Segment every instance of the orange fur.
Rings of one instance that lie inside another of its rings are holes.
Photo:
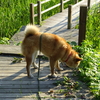
[[[41,52],[45,55],[50,59],[51,75],[54,76],[54,68],[55,66],[58,70],[62,70],[58,64],[58,61],[61,60],[62,62],[66,61],[66,60],[70,53],[72,53],[71,57],[69,57],[68,61],[66,63],[69,67],[74,68],[78,67],[79,64],[82,59],[82,58],[79,57],[77,52],[71,48],[71,47],[67,42],[66,44],[66,40],[54,34],[48,33],[43,33],[43,35],[40,31],[39,33],[39,29],[36,26],[32,25],[27,25],[26,29],[25,30],[25,37],[22,43],[22,47],[21,45],[23,55],[25,56],[27,64],[26,67],[28,76],[31,77],[30,73],[31,73],[29,68],[34,61],[32,63],[32,55],[36,53],[39,50],[40,46],[39,48],[40,40],[40,35],[42,34],[41,46]]]

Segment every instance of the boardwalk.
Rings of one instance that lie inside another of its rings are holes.
[[[47,19],[42,22],[42,26],[40,27],[40,31],[42,32],[46,32],[55,34],[60,36],[64,38],[68,41],[74,41],[78,43],[78,31],[80,30],[76,29],[73,29],[73,27],[79,23],[79,14],[80,6],[83,5],[87,5],[87,0],[82,0],[82,1],[78,3],[72,7],[72,25],[71,23],[72,29],[68,30],[70,29],[67,29],[68,25],[67,27],[68,21],[68,9],[65,9],[62,13],[58,13],[53,16],[51,16],[51,17]],[[20,30],[22,32],[20,32],[13,36],[15,37],[11,38],[14,40],[14,43],[18,43],[20,40],[21,42],[24,36],[24,32],[22,31],[26,28],[25,27],[24,25]],[[97,3],[100,2],[100,0],[91,0],[91,6],[95,4],[99,4]]]
[[[82,96],[86,95],[85,96],[86,99],[90,99],[93,98],[88,89],[85,83],[83,83],[80,81],[78,81],[78,77],[74,76],[73,77],[73,72],[70,68],[66,67],[65,67],[61,65],[64,69],[64,70],[60,72],[56,72],[58,76],[58,78],[50,79],[48,77],[49,73],[50,75],[50,70],[48,60],[45,60],[41,59],[41,67],[39,72],[39,74],[37,69],[32,69],[34,77],[33,79],[29,79],[26,75],[25,62],[12,64],[13,57],[7,57],[3,58],[5,56],[1,57],[2,59],[2,61],[0,61],[0,100],[40,100],[39,98],[41,98],[41,100],[53,100],[57,98],[57,99],[62,100],[69,98],[73,98],[71,100],[75,98],[82,99]],[[69,85],[66,85],[62,86],[64,85],[56,84],[61,81],[63,82],[63,77],[67,77],[72,79],[70,83],[67,82],[65,82]],[[70,87],[70,84],[72,82],[73,83],[75,83],[77,80],[79,83],[79,88],[73,89],[75,88],[67,88]],[[68,93],[69,92],[73,93],[70,95],[64,95]],[[6,58],[7,61],[5,61],[5,58]],[[38,62],[38,59],[37,60]]]
[[[26,72],[25,65],[26,64],[24,60],[20,63],[21,62],[15,63],[11,63],[15,60],[15,56],[16,58],[20,58],[19,54],[21,53],[20,48],[20,46],[14,46],[11,44],[16,44],[20,42],[18,41],[22,41],[24,34],[23,29],[24,31],[24,26],[19,33],[13,36],[14,42],[12,40],[10,46],[6,45],[0,45],[0,54],[1,52],[0,59],[0,100],[70,100],[79,100],[84,99],[89,100],[93,99],[93,97],[88,88],[86,83],[81,82],[78,78],[73,71],[73,70],[62,64],[60,64],[61,66],[64,70],[60,72],[58,71],[56,71],[58,77],[53,79],[49,79],[48,76],[50,74],[49,61],[45,59],[41,58],[41,65],[40,70],[32,68],[31,70],[32,70],[34,77],[33,79],[29,79],[27,76]],[[68,10],[66,9],[61,13],[59,13],[49,18],[44,21],[42,27],[40,27],[40,30],[43,32],[48,32],[59,35],[59,36],[63,37],[69,41],[76,41],[77,43],[78,37],[78,30],[76,29],[67,30],[67,16]],[[78,12],[79,8],[78,6],[76,7],[78,10],[75,9],[73,12],[73,16],[72,27],[76,25],[78,22],[78,17],[79,13]],[[86,1],[88,0],[83,0],[80,5],[86,5]],[[76,84],[78,84],[78,87],[72,87],[74,82]],[[71,81],[66,80],[66,82],[64,79],[64,77],[69,79]],[[94,1],[94,2],[100,0],[91,0]],[[38,57],[36,61],[38,64]],[[64,80],[66,84],[62,83],[64,82]]]

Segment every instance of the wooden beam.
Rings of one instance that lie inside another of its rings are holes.
[[[87,4],[88,2],[88,9],[90,9],[91,4],[91,0],[88,0]]]
[[[40,26],[41,22],[41,1],[37,1],[38,5],[38,10],[37,8],[38,12],[37,10],[38,14],[38,23]]]
[[[68,10],[68,29],[71,29],[72,15],[72,5],[69,5]]]
[[[80,9],[80,13],[79,26],[79,35],[78,44],[81,45],[81,43],[84,39],[85,40],[86,29],[86,25],[87,11],[87,6],[81,6]]]
[[[78,3],[78,0],[75,0],[75,4]]]
[[[63,0],[60,0],[61,3],[60,8],[60,12],[63,12],[64,4],[63,5]]]
[[[32,2],[30,5],[30,24],[34,24],[34,4]]]
[[[3,54],[1,53],[8,54],[21,54],[21,47],[20,46],[8,45],[4,45],[0,44],[0,53]],[[6,48],[6,49],[5,50],[5,48]]]

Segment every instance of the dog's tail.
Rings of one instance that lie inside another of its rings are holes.
[[[25,31],[25,38],[32,36],[37,33],[39,32],[39,28],[34,25],[33,25],[30,24],[26,26]]]

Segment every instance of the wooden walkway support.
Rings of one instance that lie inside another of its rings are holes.
[[[43,11],[41,11],[42,4],[47,3],[45,2],[50,2],[50,0],[45,0],[47,1],[37,1],[37,4],[30,4],[30,23],[34,23],[35,22],[34,19],[36,17],[38,17],[38,23],[40,26],[42,19],[41,21],[42,17],[41,18],[42,14],[43,14],[59,6],[60,8],[60,12],[62,12],[64,8],[64,4],[69,1],[71,0],[67,0],[63,1],[65,0],[60,0],[60,3],[56,5],[54,5],[54,6],[47,9]],[[83,3],[84,6],[84,2],[86,2],[89,9],[91,7],[93,3],[90,2],[95,2],[95,0],[90,1],[92,0],[83,0],[80,2],[77,1],[79,0],[75,0],[75,4],[77,4],[74,6],[77,6]],[[39,13],[35,14],[34,11],[34,7],[37,7],[37,12]],[[96,2],[99,2],[99,0],[96,0]],[[71,19],[70,17],[69,21]],[[69,16],[70,16],[70,15],[69,14]]]
[[[79,27],[79,37],[78,41],[79,39],[78,44],[81,45],[82,41],[85,40],[86,30],[86,25],[87,11],[87,6],[81,6],[80,9],[80,14]]]
[[[79,19],[80,5],[84,5],[88,6],[86,5],[91,5],[90,7],[93,5],[91,4],[95,4],[99,2],[100,2],[99,0],[97,0],[97,2],[94,1],[96,0],[92,0],[90,4],[90,2],[86,0],[83,0],[81,1],[76,4],[71,6],[70,14],[69,14],[71,17],[72,18],[68,17],[68,9],[63,10],[63,12],[56,14],[53,16],[52,16],[44,21],[43,22],[41,28],[40,26],[40,31],[42,32],[46,32],[55,34],[60,36],[64,38],[68,41],[74,41],[78,43],[78,36],[79,32],[78,31],[80,30],[76,29],[71,29],[72,28],[76,26],[78,23],[79,25]],[[18,33],[14,35],[12,39],[15,40],[16,44],[17,43],[22,40],[22,39],[24,36],[23,30],[26,28],[24,27],[25,28],[21,28],[21,32]],[[30,17],[33,19],[31,20],[33,20],[35,16],[36,18],[37,14],[34,14],[34,17]],[[35,7],[38,5],[36,5],[32,4],[30,5]],[[42,13],[42,14],[46,12],[48,9],[45,11],[40,12]],[[68,23],[70,27],[70,31],[69,29],[67,29],[68,27]],[[33,24],[35,23],[33,22],[32,22]],[[50,0],[45,0],[48,1]],[[42,1],[41,4],[43,3]],[[67,20],[70,19],[69,21]],[[33,7],[29,7],[31,8]],[[31,15],[33,15],[32,13]]]
[[[30,4],[30,13],[32,13],[32,14],[30,14],[30,23],[34,23],[34,20],[33,19],[34,19],[34,17],[37,17],[38,16],[38,24],[40,25],[41,24],[41,20],[42,18],[41,18],[42,14],[43,14],[57,7],[60,6],[60,12],[62,12],[64,8],[64,3],[65,3],[71,0],[65,0],[64,2],[63,0],[60,0],[60,3],[59,3],[53,6],[53,7],[51,7],[43,11],[41,11],[42,4],[46,3],[46,2],[49,2],[50,0],[46,0],[46,1],[37,1],[37,4],[36,4],[33,7],[32,4]],[[39,13],[33,15],[33,12],[32,12],[34,8],[35,7],[37,6],[37,12]],[[31,10],[32,9],[32,10]],[[32,18],[32,19],[31,18]],[[33,22],[32,22],[33,21]]]
[[[68,10],[68,29],[71,29],[72,19],[72,5],[69,5]]]
[[[34,14],[34,4],[32,2],[30,5],[30,23],[33,24],[34,24],[34,16],[33,18]]]
[[[91,5],[91,0],[88,0],[88,6],[87,4],[88,8],[89,10]]]

